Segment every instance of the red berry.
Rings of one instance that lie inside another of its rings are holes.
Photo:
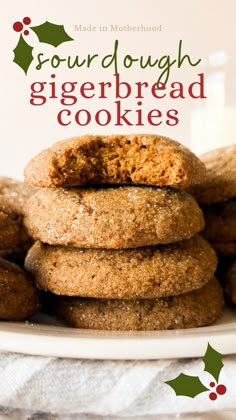
[[[25,36],[29,35],[29,31],[27,30],[25,30],[24,33],[24,35],[27,35]]]
[[[223,395],[225,394],[227,389],[226,389],[225,385],[221,384],[217,386],[216,391],[219,395]]]
[[[214,401],[215,400],[217,399],[217,394],[215,392],[211,392],[209,395],[210,400]]]
[[[20,22],[18,21],[14,23],[13,26],[14,31],[19,32],[21,32],[23,28],[23,24]]]
[[[215,383],[214,382],[210,382],[209,386],[210,384],[210,387],[215,387]]]
[[[28,17],[24,17],[23,22],[25,25],[29,25],[31,23],[31,19]]]

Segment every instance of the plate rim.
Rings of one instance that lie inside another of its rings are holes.
[[[199,357],[203,356],[208,342],[224,355],[236,353],[236,316],[235,321],[225,322],[224,319],[218,324],[211,326],[187,329],[175,330],[151,331],[101,331],[71,328],[66,326],[37,323],[28,321],[21,323],[4,321],[0,322],[0,351],[13,352],[32,355],[82,359],[125,360],[169,359]],[[235,316],[234,312],[229,310],[228,316]],[[169,345],[173,342],[174,345]]]

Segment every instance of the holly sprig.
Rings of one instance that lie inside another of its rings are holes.
[[[29,35],[29,29],[35,33],[40,43],[45,43],[54,47],[57,47],[63,43],[68,42],[74,40],[67,33],[63,25],[58,25],[47,21],[40,25],[36,26],[29,26],[32,20],[28,17],[25,17],[22,22],[18,21],[13,24],[13,29],[20,34],[18,42],[14,50],[14,57],[13,61],[27,74],[29,68],[34,58],[33,53],[33,47],[26,41],[24,37]]]
[[[216,400],[218,395],[222,395],[226,393],[227,390],[225,385],[221,384],[218,384],[219,380],[220,373],[224,365],[222,361],[222,355],[217,351],[208,343],[207,349],[205,354],[203,358],[204,366],[204,371],[208,372],[214,379],[216,381],[212,381],[209,383],[210,389],[203,384],[198,376],[193,376],[182,373],[175,378],[171,380],[164,382],[168,385],[175,391],[176,396],[186,396],[191,398],[195,398],[198,395],[205,392],[209,392],[209,397],[212,401]],[[215,387],[215,392],[211,390]]]

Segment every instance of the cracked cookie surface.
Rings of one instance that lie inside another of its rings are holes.
[[[34,278],[39,288],[60,295],[118,299],[154,298],[177,295],[202,287],[214,274],[217,264],[217,259],[214,251],[205,239],[197,235],[191,239],[173,244],[122,250],[83,249],[60,246],[52,246],[37,242],[33,246],[29,251],[25,263],[25,268]]]
[[[165,298],[156,300],[128,300],[130,301],[117,300],[66,298],[57,298],[56,311],[58,317],[67,321],[69,325],[79,328],[84,328],[102,330],[159,330],[168,329],[191,328],[213,324],[222,313],[224,304],[222,290],[217,279],[212,279],[200,289],[178,296]]]
[[[163,243],[170,243],[189,238],[204,228],[204,222],[202,212],[193,197],[183,191],[177,191],[169,188],[141,187],[126,187],[91,189],[76,188],[68,189],[59,188],[49,189],[42,189],[33,196],[28,202],[26,208],[25,224],[29,233],[33,238],[52,245],[66,245],[84,248],[132,248]]]

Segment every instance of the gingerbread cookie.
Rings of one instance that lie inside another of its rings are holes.
[[[24,208],[25,204],[30,197],[38,190],[31,186],[25,184],[21,182],[10,178],[4,177],[0,177],[0,201],[3,197],[8,203],[11,208],[16,213],[21,215],[24,214]]]
[[[203,182],[195,187],[191,188],[190,191],[195,197],[199,203],[208,204],[220,202],[236,197],[236,145],[232,145],[213,150],[200,156],[200,158],[207,168],[207,176]]]
[[[146,185],[184,187],[201,182],[205,176],[206,172],[204,165],[192,152],[182,145],[166,137],[148,134],[131,135],[93,136],[87,135],[58,142],[48,149],[44,150],[32,159],[26,167],[25,172],[25,180],[29,184],[41,187],[52,187],[59,186],[66,187],[93,184],[141,184]]]
[[[230,200],[223,203],[218,203],[204,208],[205,225],[205,229],[203,233],[204,237],[209,240],[218,241],[236,241],[236,201]]]
[[[156,298],[181,294],[201,287],[213,276],[217,263],[216,255],[208,243],[201,237],[197,235],[191,239],[174,244],[123,250],[81,249],[62,246],[51,246],[38,242],[33,245],[26,258],[25,265],[26,270],[31,273],[39,288],[61,295],[119,299]]]
[[[165,188],[137,187],[127,187],[92,189],[75,188],[71,189],[56,188],[52,189],[42,189],[29,200],[26,207],[25,224],[29,233],[33,238],[52,245],[66,245],[84,248],[132,248],[163,243],[170,243],[189,238],[204,228],[204,222],[202,212],[193,198],[185,192]]]
[[[211,241],[211,244],[212,246],[219,255],[227,257],[236,257],[236,241]]]
[[[0,319],[11,320],[23,320],[29,317],[35,313],[40,309],[40,305],[38,291],[31,281],[27,273],[26,273],[16,265],[3,259],[0,259]]]
[[[95,299],[69,298],[63,297],[58,299],[56,306],[56,312],[59,318],[66,320],[72,327],[102,330],[152,330],[175,329],[199,327],[209,325],[215,322],[221,316],[223,309],[223,295],[221,287],[216,279],[213,279],[200,289],[174,297],[169,297],[155,300],[151,299],[141,300],[115,300]]]
[[[225,272],[223,276],[223,281],[224,287],[226,294],[231,302],[235,304],[236,304],[236,261],[232,262]]]
[[[22,183],[9,178],[0,177],[0,255],[5,256],[16,253],[20,250],[28,249],[32,242],[23,225],[24,210],[24,206],[27,200],[34,194],[36,189],[32,187],[26,186]]]

